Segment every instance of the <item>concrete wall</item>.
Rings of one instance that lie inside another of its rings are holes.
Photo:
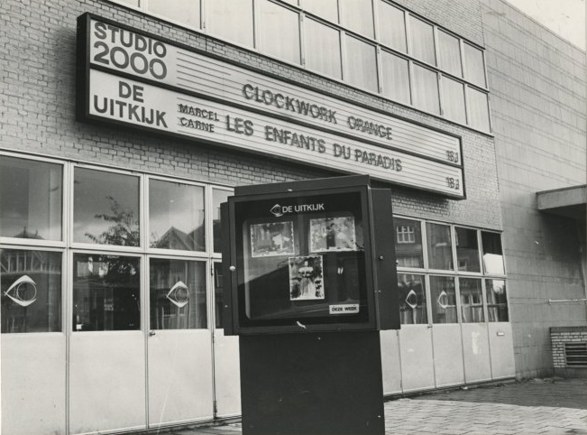
[[[545,376],[553,372],[549,328],[557,326],[580,326],[586,323],[586,303],[548,303],[549,299],[585,299],[585,283],[582,272],[579,235],[576,221],[538,212],[536,205],[536,191],[586,184],[586,113],[585,52],[568,43],[502,0],[488,0],[482,6],[486,55],[498,167],[499,185],[504,228],[503,239],[506,262],[517,371],[519,377]]]

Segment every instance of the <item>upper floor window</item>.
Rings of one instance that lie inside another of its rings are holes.
[[[401,225],[396,227],[397,243],[415,243],[415,231],[413,226],[407,226]]]
[[[410,16],[411,37],[410,53],[415,57],[432,65],[436,65],[436,59],[434,39],[434,30],[433,26],[419,19],[414,16]]]

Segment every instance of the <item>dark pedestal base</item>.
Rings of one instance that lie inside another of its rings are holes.
[[[243,435],[384,435],[383,396],[379,331],[363,332],[318,333],[240,336],[241,389],[243,422]]]

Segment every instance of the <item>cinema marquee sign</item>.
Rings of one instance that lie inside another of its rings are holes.
[[[287,82],[168,41],[89,14],[83,14],[78,20],[78,119],[87,122],[105,122],[141,128],[182,138],[198,140],[350,173],[367,174],[376,179],[442,194],[459,200],[465,197],[461,145],[459,138],[295,84]]]

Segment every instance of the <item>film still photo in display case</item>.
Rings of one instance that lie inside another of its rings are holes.
[[[241,321],[247,326],[289,325],[295,320],[305,324],[360,323],[368,320],[365,245],[364,200],[360,191],[321,195],[295,196],[287,198],[257,200],[251,203],[237,202],[234,207],[236,212],[239,309]]]

